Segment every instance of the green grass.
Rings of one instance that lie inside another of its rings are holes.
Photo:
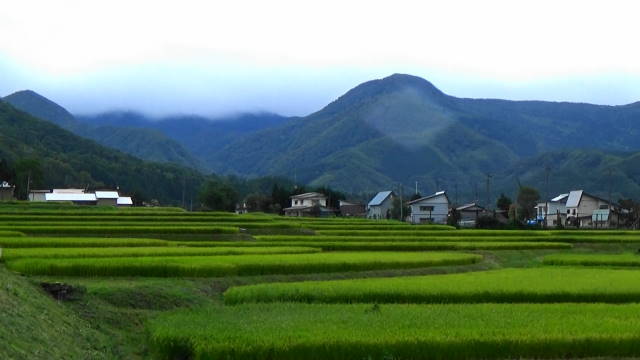
[[[369,231],[379,231],[383,230],[392,231],[411,231],[432,232],[451,231],[455,231],[455,227],[444,225],[421,225],[413,226],[409,225],[387,224],[363,224],[321,223],[315,224],[307,223],[303,226],[310,229],[328,231],[348,231],[352,230]]]
[[[640,305],[582,304],[485,304],[451,305],[352,305],[256,304],[233,307],[208,307],[162,315],[150,322],[150,340],[160,359],[190,358],[197,359],[278,359],[283,360],[292,359],[422,359],[523,358],[615,357],[640,355]]]
[[[351,303],[479,303],[483,302],[504,303],[598,302],[620,303],[631,302],[640,302],[640,270],[625,270],[578,268],[544,268],[505,269],[455,274],[391,278],[381,278],[264,284],[237,287],[229,289],[225,294],[225,303],[232,304],[259,302]]]
[[[548,265],[571,265],[594,266],[640,266],[640,256],[633,253],[609,254],[598,253],[594,254],[588,254],[569,253],[565,254],[554,254],[545,256],[543,262]]]
[[[98,258],[121,257],[146,257],[169,256],[203,256],[226,255],[261,254],[289,254],[316,253],[322,250],[318,248],[302,247],[199,247],[120,247],[98,248],[40,248],[4,249],[1,253],[0,260],[5,261],[13,260],[21,258]]]
[[[334,241],[330,242],[316,241],[211,241],[197,241],[187,242],[176,242],[176,244],[187,246],[242,246],[246,247],[263,246],[275,247],[284,246],[296,246],[320,248],[329,251],[414,251],[437,250],[512,250],[535,249],[568,249],[573,247],[570,243],[550,242],[518,242],[514,241],[504,242],[497,242],[483,241],[477,242],[471,241],[467,242],[463,241],[443,242],[438,241],[428,242],[405,242],[399,241],[389,242],[377,241],[373,242],[361,241],[350,242],[344,241]]]
[[[129,257],[84,259],[21,259],[5,261],[8,268],[21,273],[35,275],[91,276],[141,276],[164,277],[186,276],[195,277],[209,277],[238,275],[283,274],[293,274],[358,271],[381,269],[403,269],[436,266],[472,264],[480,261],[482,256],[473,254],[432,252],[428,253],[393,252],[347,252],[337,253],[258,255],[187,257],[143,257],[133,258]]]
[[[11,273],[0,266],[0,359],[55,359],[112,359],[117,357],[113,354],[109,339],[103,334],[91,328],[90,323],[82,318],[62,304],[49,297],[26,279]]]
[[[132,238],[109,238],[91,237],[87,238],[77,237],[33,237],[11,238],[4,238],[0,237],[0,248],[44,248],[59,247],[63,248],[80,247],[130,247],[167,246],[171,244],[170,242],[163,240],[142,238],[144,239]]]
[[[104,236],[112,235],[116,236],[125,235],[143,235],[157,234],[231,234],[240,232],[237,227],[214,226],[131,226],[124,225],[116,226],[111,225],[99,226],[41,226],[34,225],[30,226],[13,226],[8,229],[22,232],[29,235],[81,235]]]
[[[551,232],[541,231],[519,230],[457,230],[445,231],[415,228],[414,226],[401,229],[362,229],[359,227],[340,229],[320,229],[315,231],[317,235],[340,236],[374,236],[378,237],[387,236],[409,236],[432,237],[450,236],[451,237],[499,237],[506,236],[517,237],[550,236]]]
[[[326,232],[317,231],[317,235],[304,234],[288,235],[279,234],[273,235],[258,235],[254,237],[261,241],[320,241],[325,242],[344,241],[355,242],[360,241],[373,242],[377,241],[384,242],[393,242],[397,241],[402,242],[451,242],[455,241],[474,242],[490,241],[491,242],[506,242],[510,241],[521,242],[533,242],[537,241],[546,242],[596,243],[633,243],[640,242],[640,235],[584,235],[578,236],[556,235],[527,236],[511,235],[507,233],[502,236],[497,235],[475,236],[438,236],[438,234],[426,235],[417,235],[408,233],[404,234],[390,235],[379,234],[375,235],[365,235],[357,231],[352,231],[350,236],[346,233],[343,235],[327,235]],[[458,232],[440,232],[440,234],[444,233],[449,234]]]
[[[19,237],[26,236],[24,233],[16,231],[0,230],[0,237]]]

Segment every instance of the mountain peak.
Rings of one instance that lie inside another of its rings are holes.
[[[76,122],[74,117],[65,109],[59,105],[43,96],[32,90],[22,90],[5,97],[2,99],[16,108],[39,118],[47,120],[63,127],[70,127]]]
[[[346,93],[320,111],[332,113],[340,111],[346,108],[378,96],[403,91],[409,89],[413,90],[437,101],[442,100],[446,95],[428,81],[420,77],[407,74],[396,73],[384,78],[368,81],[360,84]]]

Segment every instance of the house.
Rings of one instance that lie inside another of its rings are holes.
[[[315,192],[305,193],[291,196],[291,207],[284,208],[285,216],[327,216],[335,213],[333,210],[327,207],[327,196],[323,194]]]
[[[37,202],[44,202],[46,201],[45,196],[45,194],[50,193],[52,192],[49,190],[30,190],[28,197],[28,201]]]
[[[343,200],[339,200],[339,207],[340,215],[344,217],[365,217],[367,213],[366,210],[365,205],[360,203],[355,202],[351,202]]]
[[[96,195],[92,193],[89,194],[85,193],[79,193],[57,192],[50,193],[45,193],[45,202],[71,202],[77,205],[97,205],[97,200]]]
[[[117,206],[117,204],[119,197],[120,197],[118,192],[116,191],[96,191],[95,194],[97,201],[97,205],[104,206]]]
[[[563,193],[545,202],[538,203],[535,207],[536,215],[536,220],[547,227],[565,226],[567,216],[566,207],[566,203],[570,193]]]
[[[574,190],[569,193],[566,203],[566,224],[573,227],[594,228],[608,228],[617,225],[619,217],[619,211],[615,205],[599,197],[589,194],[582,190]]]
[[[446,224],[449,213],[450,203],[445,191],[439,191],[432,195],[420,198],[407,203],[411,209],[411,223],[416,224],[432,223],[437,224]]]
[[[475,203],[471,203],[460,206],[455,209],[458,215],[458,225],[462,227],[475,227],[478,218],[484,216],[489,216],[490,214],[485,208]]]
[[[386,219],[390,218],[391,214],[390,213],[393,206],[393,200],[396,196],[393,191],[383,191],[376,194],[370,201],[367,206],[367,218],[372,219]]]
[[[11,185],[6,181],[1,181],[0,184],[0,201],[10,201],[15,200],[14,194],[15,190],[15,186]]]
[[[129,207],[133,206],[133,202],[131,197],[126,197],[126,196],[124,197],[118,197],[116,204],[119,207]]]

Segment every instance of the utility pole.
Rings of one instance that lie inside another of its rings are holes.
[[[403,212],[403,205],[402,188],[402,183],[399,184],[400,202],[400,220],[403,221],[404,221]]]
[[[417,196],[418,192],[418,181],[416,181],[415,184],[415,193]]]
[[[27,182],[27,188],[26,186],[27,191],[26,193],[28,200],[29,198],[30,190],[31,174],[31,170],[28,171]]]
[[[608,206],[611,211],[612,205],[611,207],[612,201],[612,169],[610,166],[608,169],[608,199],[609,203]]]
[[[455,192],[454,197],[455,197],[454,201],[455,199],[455,204],[457,207],[459,203],[458,202],[458,185],[457,180],[454,184],[454,188]]]
[[[545,203],[544,224],[543,224],[546,229],[547,226],[547,220],[549,209],[549,201],[550,197],[549,188],[550,166],[547,164],[545,167]]]
[[[486,180],[487,194],[486,207],[488,210],[491,205],[491,183],[490,183],[492,176],[489,172],[485,175],[487,176]]]

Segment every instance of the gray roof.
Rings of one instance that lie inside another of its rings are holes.
[[[583,190],[575,190],[570,192],[566,203],[566,207],[578,207],[583,193]]]
[[[563,194],[561,194],[555,197],[550,200],[552,202],[557,202],[565,199],[570,195],[567,193]]]
[[[96,191],[95,194],[97,199],[118,199],[119,197],[119,195],[117,191]]]
[[[382,191],[375,195],[368,204],[368,206],[378,206],[382,204],[393,192],[394,191]]]
[[[411,201],[407,202],[407,205],[409,205],[425,200],[433,198],[440,196],[445,196],[445,199],[446,197],[448,202],[448,196],[447,196],[445,191],[439,191],[431,195],[424,197]]]
[[[309,193],[305,193],[291,196],[290,198],[294,199],[305,199],[322,198],[326,198],[327,196],[321,193],[315,192],[307,192]]]
[[[479,209],[484,210],[484,207],[477,205],[479,204],[474,203],[470,203],[461,206],[455,209],[458,211],[462,211],[471,208],[476,207]]]

